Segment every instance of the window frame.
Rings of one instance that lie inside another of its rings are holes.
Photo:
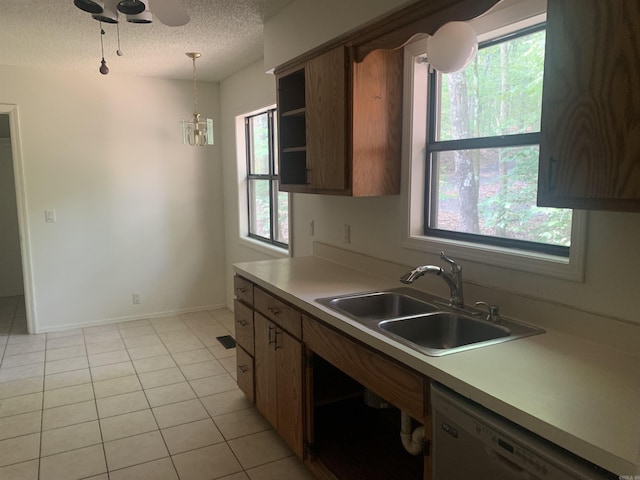
[[[425,179],[424,214],[423,227],[425,236],[451,239],[544,253],[568,258],[570,251],[570,247],[539,242],[488,235],[435,228],[430,226],[436,214],[437,204],[435,200],[436,190],[433,183],[438,181],[438,177],[435,171],[437,167],[436,154],[443,152],[453,152],[463,150],[494,149],[502,148],[531,146],[540,144],[540,131],[487,137],[475,137],[451,140],[437,140],[438,124],[438,116],[441,98],[439,94],[441,89],[442,77],[437,71],[431,68],[428,77],[427,134],[427,141],[425,154],[427,165]],[[478,50],[546,30],[546,23],[542,22],[512,32],[489,39],[479,44]]]
[[[571,247],[568,257],[507,247],[475,243],[467,240],[425,236],[423,229],[425,197],[427,126],[427,103],[428,67],[424,62],[427,36],[421,36],[404,46],[404,83],[402,171],[402,198],[404,221],[401,244],[403,248],[437,255],[443,249],[453,257],[492,267],[500,267],[516,271],[580,282],[584,281],[584,277],[588,223],[588,211],[573,210]],[[523,12],[520,4],[479,18],[474,25],[481,41],[490,37],[486,32],[505,34],[545,21],[544,2]]]
[[[277,132],[276,117],[277,108],[273,106],[266,109],[249,113],[243,116],[244,126],[245,173],[246,195],[246,237],[265,244],[288,251],[290,245],[276,239],[275,233],[278,225],[278,188],[280,177],[278,173],[276,133]],[[269,173],[253,173],[251,168],[252,148],[251,119],[267,114],[269,154]],[[261,181],[268,182],[269,188],[269,238],[251,231],[252,221],[251,181]]]

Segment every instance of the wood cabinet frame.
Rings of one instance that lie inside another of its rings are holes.
[[[422,0],[384,18],[366,25],[355,33],[341,36],[276,69],[280,147],[280,191],[356,196],[396,195],[400,193],[402,131],[403,45],[418,33],[433,33],[440,25],[453,20],[468,20],[487,10],[499,0]]]
[[[243,349],[238,349],[238,364],[247,365],[247,356],[253,360],[251,372],[239,369],[238,384],[260,411],[298,456],[303,459],[312,472],[321,479],[337,480],[333,474],[305,448],[313,437],[314,425],[313,365],[310,359],[317,354],[357,382],[375,392],[423,424],[429,441],[431,429],[429,398],[430,380],[423,375],[318,320],[241,277],[237,277],[247,292],[250,288],[253,293],[253,357]],[[247,304],[236,300],[238,327],[245,346],[247,331],[240,323],[247,318]],[[431,458],[427,453],[424,457],[424,480],[431,480]],[[255,377],[250,383],[256,387],[247,391],[248,372]]]
[[[548,0],[547,15],[547,38],[545,62],[539,173],[538,204],[544,206],[599,210],[640,211],[640,28],[640,5],[636,2],[613,0],[604,3],[597,0]]]

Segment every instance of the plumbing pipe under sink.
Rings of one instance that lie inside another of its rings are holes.
[[[401,410],[401,428],[400,435],[402,444],[406,451],[412,455],[417,456],[423,452],[425,440],[425,433],[424,426],[419,426],[412,433],[412,416]],[[364,393],[364,403],[370,407],[377,409],[385,409],[389,407],[389,403],[374,392],[365,388]]]
[[[418,426],[412,433],[412,419],[408,414],[401,410],[401,430],[400,435],[403,446],[407,452],[414,456],[422,453],[423,451],[425,440],[425,435],[424,426]]]

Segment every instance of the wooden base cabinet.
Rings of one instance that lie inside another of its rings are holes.
[[[234,279],[234,288],[236,296],[234,303],[235,336],[237,345],[236,352],[236,360],[237,382],[239,387],[253,404],[254,400],[254,319],[253,304],[254,292],[252,283],[241,277],[236,276]]]
[[[401,478],[405,480],[431,480],[430,438],[431,428],[429,405],[429,382],[426,377],[358,342],[317,320],[304,316],[303,321],[303,340],[307,350],[306,389],[306,464],[317,477],[324,480],[363,478],[370,480],[385,480],[389,478]],[[400,439],[401,411],[415,419],[414,426],[425,425],[425,449],[422,455],[412,456],[402,448]]]
[[[255,365],[256,387],[256,406],[258,410],[274,427],[286,442],[299,457],[303,458],[302,425],[302,344],[274,323],[258,313],[255,313]]]
[[[431,480],[429,385],[428,378],[295,308],[261,288],[238,276],[242,291],[235,303],[238,373],[238,385],[294,452],[320,480],[350,480],[363,477],[372,480],[395,478],[391,472],[399,473],[404,480]],[[425,453],[419,456],[410,456],[402,447],[399,436],[401,410],[414,418],[414,426],[424,425],[426,434]],[[373,393],[389,402],[389,408],[373,409],[365,398]]]

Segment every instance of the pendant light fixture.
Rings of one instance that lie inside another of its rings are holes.
[[[194,112],[192,120],[182,120],[182,124],[183,144],[187,143],[192,146],[214,145],[213,128],[213,120],[208,118],[201,119],[200,115],[197,111],[197,86],[196,63],[196,59],[201,57],[201,53],[190,52],[185,54],[192,59],[193,65],[194,100]]]

